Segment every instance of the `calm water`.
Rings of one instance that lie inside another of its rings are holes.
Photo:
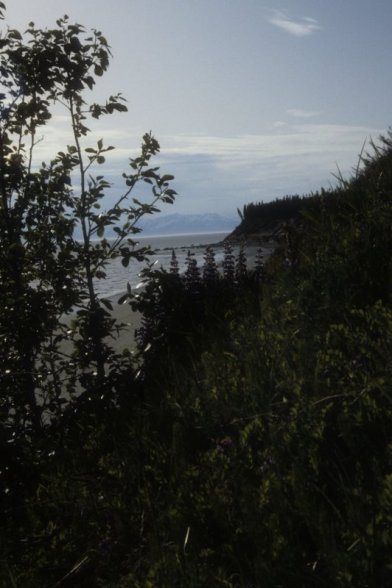
[[[166,236],[158,237],[139,237],[138,240],[140,247],[148,245],[155,250],[155,254],[151,256],[151,261],[156,263],[156,268],[162,267],[167,269],[169,266],[173,247],[176,251],[176,254],[179,264],[180,271],[185,268],[185,259],[189,248],[194,253],[199,265],[202,265],[205,246],[210,245],[217,245],[215,248],[217,263],[223,259],[223,249],[216,244],[221,242],[228,233],[219,233],[195,234]],[[114,296],[123,293],[126,289],[127,282],[134,287],[140,281],[139,274],[145,264],[131,260],[128,267],[124,268],[121,263],[121,259],[116,259],[109,264],[106,270],[107,278],[102,280],[98,280],[96,284],[98,294],[102,297]]]

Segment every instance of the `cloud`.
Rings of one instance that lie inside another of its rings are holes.
[[[337,183],[333,174],[340,169],[345,177],[349,177],[356,166],[363,142],[370,137],[376,139],[382,131],[366,127],[344,125],[306,124],[287,125],[264,135],[240,135],[229,137],[221,137],[206,135],[182,135],[161,137],[162,153],[160,160],[161,168],[175,175],[175,189],[180,193],[175,205],[176,212],[218,212],[227,214],[246,203],[263,200],[267,201],[290,194],[307,194]]]
[[[222,159],[228,159],[233,163],[250,158],[252,162],[262,159],[267,160],[273,157],[285,157],[328,152],[335,153],[337,159],[341,150],[354,150],[351,155],[355,156],[355,145],[359,151],[364,139],[371,134],[375,138],[380,134],[380,130],[367,127],[344,125],[301,123],[303,124],[286,125],[283,131],[263,134],[246,134],[224,137],[196,134],[185,134],[161,137],[162,149],[162,154],[201,155],[207,155]]]
[[[303,17],[299,20],[295,20],[289,17],[286,12],[276,10],[272,10],[272,15],[267,19],[270,23],[295,36],[302,37],[310,35],[317,31],[323,28],[318,24],[317,20],[309,17]]]
[[[345,177],[349,177],[358,160],[364,139],[371,137],[375,140],[385,130],[360,126],[321,124],[313,124],[305,117],[298,117],[295,124],[277,124],[264,134],[242,134],[231,136],[219,136],[199,133],[195,134],[162,135],[157,137],[161,146],[161,153],[151,161],[152,165],[160,166],[161,172],[175,175],[173,186],[179,195],[173,207],[164,207],[165,212],[192,213],[216,212],[229,215],[244,204],[262,200],[267,201],[290,194],[306,194],[335,183],[334,175],[339,167]],[[90,170],[92,174],[103,174],[112,185],[107,196],[107,203],[120,194],[124,188],[123,171],[130,172],[128,165],[129,157],[135,157],[139,150],[142,134],[138,128],[119,128],[108,127],[89,137],[90,146],[102,136],[106,144],[113,144],[117,148],[107,154],[107,163]],[[41,155],[46,159],[54,154],[56,149],[63,149],[69,140],[64,135],[65,121],[59,118],[45,128],[46,140],[36,146],[42,149]],[[135,191],[135,196],[139,197],[141,192],[139,186]]]
[[[310,118],[318,116],[322,113],[319,111],[300,109],[289,109],[286,111],[290,116],[294,117],[299,118]]]

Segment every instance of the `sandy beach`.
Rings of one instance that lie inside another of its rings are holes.
[[[142,317],[141,314],[132,310],[129,304],[117,304],[122,294],[118,294],[109,298],[113,306],[112,315],[118,323],[122,323],[126,326],[119,334],[115,334],[115,338],[110,340],[113,347],[117,352],[121,352],[124,348],[131,350],[135,350],[135,330],[140,327]],[[249,270],[254,269],[257,253],[260,248],[260,244],[253,243],[246,246],[246,250],[247,266]],[[264,258],[264,262],[268,259],[275,247],[275,243],[262,243]]]
[[[141,314],[132,310],[131,306],[126,302],[122,304],[117,304],[122,295],[120,292],[111,296],[106,297],[111,303],[113,307],[111,313],[117,324],[124,325],[119,333],[114,332],[112,337],[108,341],[115,351],[121,353],[125,348],[131,351],[135,351],[135,330],[140,327],[142,318]],[[275,247],[275,243],[269,242],[258,243],[254,242],[245,245],[245,249],[247,261],[247,266],[250,270],[254,268],[257,253],[262,245],[265,262]],[[62,348],[65,353],[70,353],[72,350],[72,343],[64,340]],[[219,246],[215,246],[213,250],[222,254],[223,250],[223,245],[219,243]],[[69,325],[76,314],[70,314],[66,319],[66,323]]]

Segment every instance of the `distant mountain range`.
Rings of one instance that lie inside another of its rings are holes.
[[[183,214],[176,213],[167,215],[156,215],[149,217],[145,217],[140,223],[140,227],[143,231],[143,235],[164,235],[187,234],[198,233],[231,232],[238,223],[238,219],[223,216],[214,213],[198,214]]]
[[[212,213],[200,214],[183,214],[176,213],[167,215],[155,214],[144,218],[136,225],[142,229],[141,236],[155,236],[210,233],[223,232],[231,233],[239,223],[240,219],[233,217],[227,217],[217,214]],[[110,239],[116,236],[111,227],[107,227],[105,231],[105,237]],[[75,237],[82,240],[82,234],[80,226],[75,226]]]

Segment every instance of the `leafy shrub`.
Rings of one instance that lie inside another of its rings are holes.
[[[103,311],[92,334],[91,315],[81,315],[78,329],[82,339],[75,355],[86,373],[85,390],[102,398],[92,403],[85,395],[65,408],[45,431],[26,442],[32,416],[23,412],[23,402],[5,403],[5,420],[18,408],[11,444],[7,426],[0,430],[4,462],[1,473],[3,479],[0,584],[13,586],[180,587],[332,586],[389,587],[392,580],[391,510],[392,506],[391,360],[392,314],[390,295],[391,272],[391,140],[388,136],[372,157],[368,156],[357,176],[334,191],[323,192],[304,205],[300,220],[287,225],[275,255],[268,263],[261,283],[243,271],[236,281],[233,260],[228,257],[223,279],[209,273],[193,282],[179,276],[173,259],[172,273],[151,272],[143,295],[131,303],[143,311],[147,322],[139,376],[110,354],[110,376],[93,385],[91,370],[98,360],[90,340],[100,341],[110,327],[110,315]],[[33,287],[21,270],[22,291],[11,280],[0,287],[12,309],[18,295],[30,301],[20,319],[29,329],[35,354],[58,323],[58,313],[73,305],[81,292],[85,271],[68,251],[63,251],[65,275],[55,277],[51,263],[58,251],[53,245],[46,269],[48,292]],[[39,205],[28,232],[24,217],[19,217],[19,246],[4,250],[0,268],[5,276],[11,258],[18,269],[39,262],[42,247],[58,243],[74,252],[72,217],[57,226],[59,233],[53,243],[44,230],[37,242],[33,236]],[[76,281],[77,290],[64,296],[59,307],[54,304],[57,281],[68,278]],[[8,33],[8,43],[29,56],[28,51],[15,34]],[[168,178],[148,174],[144,179],[161,182],[163,198]],[[43,325],[33,321],[32,308],[44,310]],[[14,333],[13,348],[21,350],[21,334]],[[91,252],[91,260],[100,259],[104,246]],[[9,177],[18,182],[17,166],[9,169]],[[5,362],[1,374],[11,391]],[[12,355],[16,374],[20,355]],[[32,203],[41,193],[35,183]],[[7,327],[6,315],[1,318],[2,334]],[[89,217],[97,231],[100,220]],[[46,177],[42,169],[33,182]],[[101,158],[100,147],[90,155]],[[63,21],[66,36],[73,33]],[[59,155],[58,164],[65,165],[64,155]],[[25,236],[27,249],[19,248]]]

